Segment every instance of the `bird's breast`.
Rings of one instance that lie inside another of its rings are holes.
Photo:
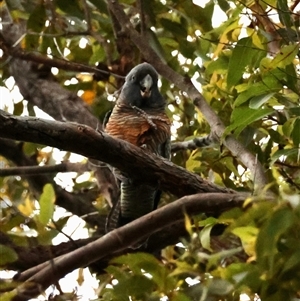
[[[145,114],[138,114],[135,110],[129,111],[120,109],[115,107],[110,117],[105,130],[108,134],[112,136],[129,142],[137,146],[141,146],[145,145],[151,152],[157,153],[159,146],[167,141],[170,137],[170,127],[171,123],[165,112],[148,112]]]

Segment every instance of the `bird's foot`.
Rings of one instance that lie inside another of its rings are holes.
[[[133,109],[137,111],[139,115],[143,117],[148,123],[148,124],[156,130],[157,128],[156,124],[151,120],[153,119],[157,119],[156,117],[149,115],[143,110],[142,109],[135,106],[131,106]]]

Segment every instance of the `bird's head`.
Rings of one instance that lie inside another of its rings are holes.
[[[123,104],[135,106],[142,108],[157,108],[164,107],[165,103],[163,98],[158,89],[157,83],[158,81],[158,75],[156,71],[149,63],[143,63],[138,65],[131,70],[126,77],[125,82],[122,88],[120,96],[118,102]]]

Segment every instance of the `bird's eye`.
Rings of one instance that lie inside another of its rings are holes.
[[[131,80],[135,80],[135,76],[133,75],[131,78]]]

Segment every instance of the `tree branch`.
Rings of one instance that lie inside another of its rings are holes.
[[[207,103],[203,96],[195,87],[189,79],[178,74],[171,68],[163,62],[154,50],[148,45],[148,41],[143,38],[134,28],[117,0],[109,0],[108,5],[111,11],[120,24],[122,24],[123,30],[129,34],[132,41],[140,50],[146,60],[155,67],[158,72],[169,81],[175,84],[178,88],[187,93],[194,103],[196,107],[200,110],[211,127],[212,132],[219,140],[223,139],[222,142],[244,165],[248,167],[251,172],[257,188],[260,189],[264,188],[268,182],[265,171],[261,163],[257,161],[256,157],[231,135],[224,138],[223,133],[224,133],[225,127],[220,119]]]
[[[13,167],[0,169],[0,177],[19,175],[31,175],[48,174],[62,172],[76,172],[81,173],[87,171],[89,171],[87,164],[78,163],[74,163],[64,162],[64,163],[48,166],[31,166]]]
[[[188,214],[196,214],[200,212],[211,213],[211,212],[218,213],[243,204],[244,198],[240,196],[220,193],[212,193],[208,194],[198,194],[184,197],[174,202],[152,212],[126,225],[111,232],[91,243],[72,252],[54,259],[43,265],[43,269],[39,271],[16,289],[17,295],[11,300],[16,301],[26,300],[39,294],[41,290],[45,290],[47,287],[73,270],[80,267],[88,265],[103,258],[109,254],[125,249],[129,246],[134,245],[143,239],[163,228],[174,223],[183,218],[184,211]],[[28,290],[28,282],[33,285]]]
[[[16,47],[11,47],[6,41],[3,35],[0,32],[0,47],[6,55],[23,60],[27,61],[31,61],[39,64],[43,64],[51,67],[55,67],[64,70],[68,71],[81,72],[87,72],[95,74],[95,76],[102,77],[104,73],[106,76],[112,75],[118,78],[123,78],[125,77],[118,74],[113,73],[109,71],[99,69],[93,66],[90,66],[57,58],[50,58],[44,55],[37,53],[29,52],[25,51],[20,48]]]
[[[17,117],[0,110],[0,137],[43,144],[55,147],[80,154],[89,158],[99,160],[107,163],[125,173],[129,175],[132,180],[137,183],[146,182],[170,192],[179,197],[200,192],[220,192],[235,193],[232,190],[220,187],[201,178],[195,174],[191,173],[167,160],[149,153],[143,151],[139,148],[125,141],[119,139],[115,139],[103,132],[98,132],[87,126],[74,123],[53,121],[29,117]]]

